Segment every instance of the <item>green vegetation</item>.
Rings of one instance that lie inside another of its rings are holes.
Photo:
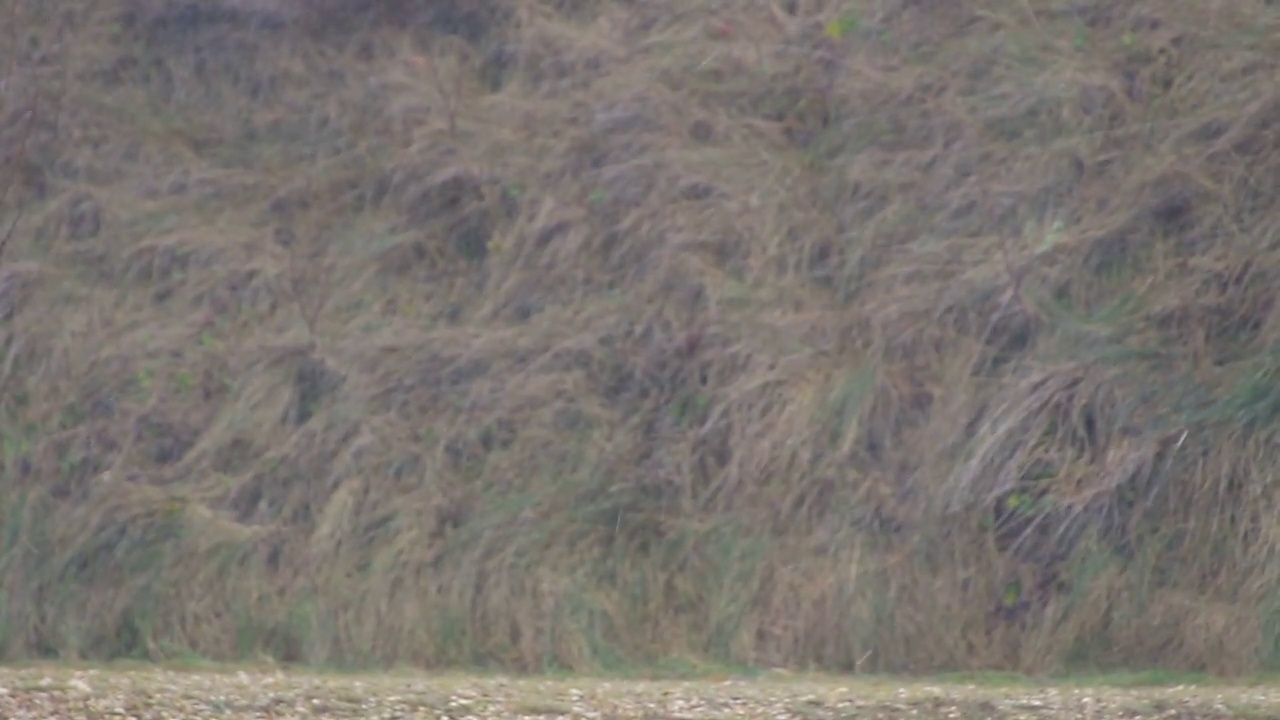
[[[0,0],[0,659],[282,662],[341,668],[408,666],[551,672],[781,668],[856,673],[1137,673],[1132,678],[1242,675],[1280,670],[1280,309],[1280,6],[1270,3],[785,0],[778,2],[516,0],[324,0],[298,16],[289,0],[103,3]]]

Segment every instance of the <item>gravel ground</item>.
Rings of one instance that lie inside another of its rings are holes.
[[[1059,718],[1083,719],[1198,718],[1280,718],[1280,687],[1184,687],[1128,689],[1068,687],[985,687],[878,680],[771,678],[760,680],[653,682],[570,679],[509,679],[392,674],[356,676],[249,671],[203,672],[160,670],[76,670],[61,668],[0,669],[0,719],[9,720],[60,718],[214,718],[233,720],[240,718],[428,718],[446,720],[528,719],[653,720],[730,720],[736,718],[783,720],[822,720],[838,718],[928,719],[963,720]]]

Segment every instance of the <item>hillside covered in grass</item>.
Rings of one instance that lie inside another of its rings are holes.
[[[1128,667],[1235,673],[1280,667],[1280,12],[1276,2],[924,0],[490,0],[131,2],[0,0],[0,658],[271,658],[327,665],[485,666],[518,670],[605,669],[678,660],[844,671],[1058,670]]]

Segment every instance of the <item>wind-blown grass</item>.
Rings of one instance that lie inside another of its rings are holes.
[[[1280,239],[1277,70],[1280,11],[1263,3],[890,3],[843,0],[783,3],[637,2],[411,3],[327,23],[294,23],[246,5],[202,15],[151,2],[122,18],[107,4],[12,2],[0,147],[7,162],[0,220],[18,222],[0,265],[0,649],[6,657],[254,658],[341,665],[487,666],[521,670],[612,669],[685,657],[727,664],[870,672],[1148,668],[1235,674],[1280,664],[1276,517]]]

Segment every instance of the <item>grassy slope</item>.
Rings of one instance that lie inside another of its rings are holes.
[[[469,40],[389,25],[320,34],[187,16],[129,26],[95,3],[57,15],[37,3],[7,0],[22,29],[7,40],[4,219],[18,219],[0,267],[0,647],[7,657],[254,657],[321,663],[480,664],[519,669],[606,668],[682,656],[735,664],[901,671],[1147,666],[1230,673],[1280,665],[1280,587],[1276,496],[1280,273],[1279,10],[1264,3],[874,2],[859,0],[727,4],[685,0],[516,3],[487,29],[425,3]]]

